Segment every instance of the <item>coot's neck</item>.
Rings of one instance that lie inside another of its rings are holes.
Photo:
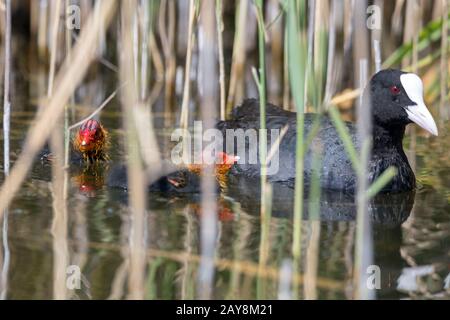
[[[403,150],[402,141],[404,136],[405,130],[405,125],[398,125],[391,127],[386,127],[378,125],[374,122],[372,135],[373,139],[373,152],[380,151],[386,151],[390,150],[395,149],[404,154]]]

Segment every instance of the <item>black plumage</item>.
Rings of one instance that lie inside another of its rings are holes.
[[[372,109],[372,126],[373,148],[368,169],[368,176],[370,184],[380,176],[388,167],[393,166],[398,170],[397,175],[383,188],[383,192],[397,192],[415,189],[415,177],[402,146],[402,142],[406,125],[412,122],[411,117],[420,125],[426,127],[421,119],[417,120],[410,112],[418,112],[411,107],[423,106],[426,110],[423,102],[411,101],[411,83],[421,88],[421,82],[414,77],[400,77],[407,73],[391,69],[381,71],[372,78],[364,93],[371,103]],[[312,160],[312,148],[319,146],[322,151],[321,156],[320,183],[322,188],[352,192],[356,189],[357,177],[354,169],[341,140],[333,124],[327,115],[304,114],[304,139],[309,136],[314,127],[319,124],[317,132],[306,150],[304,164],[304,181],[307,186],[311,182]],[[297,113],[289,112],[271,104],[267,104],[266,111],[266,124],[268,131],[268,151],[270,147],[270,129],[281,129],[287,125],[288,129],[279,146],[279,169],[275,174],[267,176],[270,182],[280,182],[289,186],[293,187],[295,182],[295,171],[296,129]],[[243,102],[241,106],[234,109],[230,120],[220,121],[216,127],[225,135],[227,129],[260,129],[259,108],[259,100],[249,99]],[[237,162],[231,173],[251,177],[260,176],[260,164],[251,164]],[[361,145],[357,135],[356,124],[345,122],[355,148],[359,153]],[[423,114],[420,108],[419,117],[423,116],[431,127],[425,128],[437,135],[437,128],[427,109]],[[246,151],[251,152],[258,152],[258,144],[251,144],[246,141]],[[236,146],[234,150],[226,150],[230,155],[237,152]]]

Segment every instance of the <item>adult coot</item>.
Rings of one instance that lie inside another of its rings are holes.
[[[387,192],[397,192],[415,189],[415,176],[409,164],[402,146],[402,141],[407,124],[414,122],[434,135],[439,134],[434,120],[424,103],[423,96],[423,85],[421,79],[413,73],[407,73],[397,70],[389,69],[381,71],[374,75],[363,93],[370,96],[373,124],[372,128],[373,148],[368,170],[370,183],[374,181],[382,172],[390,166],[397,167],[397,175],[386,185],[382,191]],[[326,189],[343,190],[353,193],[356,188],[357,177],[340,138],[330,119],[326,116],[321,116],[313,114],[304,114],[305,138],[311,132],[315,118],[320,117],[320,127],[305,155],[304,171],[305,185],[311,181],[312,155],[311,146],[320,145],[322,149],[320,179],[321,187]],[[293,188],[295,179],[296,121],[296,113],[287,111],[268,103],[266,110],[268,135],[268,142],[270,129],[280,129],[287,125],[288,129],[281,141],[279,147],[279,169],[273,174],[268,176],[268,181],[281,182]],[[231,120],[218,122],[217,127],[225,135],[227,129],[259,129],[259,102],[253,99],[243,101],[242,105],[234,109]],[[240,161],[233,167],[232,174],[238,174],[252,177],[260,175],[260,165],[245,163],[245,157],[241,157]],[[345,124],[351,136],[352,141],[359,152],[360,146],[356,130],[356,125],[348,122]],[[258,144],[249,144],[247,140],[246,151],[258,153]],[[233,153],[230,149],[226,153]]]

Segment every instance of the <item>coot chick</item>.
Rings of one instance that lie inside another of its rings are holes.
[[[179,169],[168,173],[164,173],[160,178],[148,186],[148,191],[152,192],[173,193],[199,193],[201,188],[200,185],[200,177],[199,175],[186,169]],[[127,169],[125,165],[119,165],[112,167],[108,174],[106,186],[128,190],[128,186]]]
[[[185,167],[178,167],[169,162],[163,162],[163,167],[161,171],[161,176],[154,182],[148,186],[148,191],[152,192],[173,193],[199,193],[201,190],[201,177],[204,165],[202,164],[190,164]],[[227,186],[228,174],[231,168],[238,158],[219,151],[216,157],[216,162],[214,166],[214,173],[217,191],[224,190]],[[125,165],[119,165],[112,168],[108,174],[107,185],[110,187],[120,188],[125,190],[128,189],[127,169]]]
[[[423,100],[423,85],[421,79],[415,74],[392,69],[381,71],[374,75],[364,91],[364,95],[368,95],[371,102],[373,126],[372,130],[373,148],[368,170],[370,183],[374,181],[386,169],[390,166],[397,167],[397,175],[383,188],[382,192],[397,192],[415,189],[415,177],[402,146],[402,142],[406,125],[414,122],[434,135],[438,134],[436,125]],[[320,117],[320,127],[310,146],[318,145],[322,146],[320,181],[322,189],[341,190],[348,192],[354,192],[356,188],[357,177],[340,138],[331,120],[326,116],[321,116],[313,114],[305,114],[304,124],[306,138],[312,129],[315,118]],[[268,181],[281,182],[291,187],[295,186],[296,117],[296,113],[287,111],[268,103],[266,111],[267,117],[267,129],[280,129],[288,125],[287,131],[279,145],[279,168],[277,172],[268,176]],[[227,129],[259,129],[259,101],[251,99],[243,102],[241,106],[235,108],[231,119],[219,122],[216,127],[225,134]],[[233,173],[251,177],[260,176],[260,166],[256,164],[238,164],[233,167]],[[304,181],[306,185],[310,183],[311,178],[312,158],[311,146],[305,154],[304,171]],[[352,141],[359,152],[361,145],[357,135],[356,124],[345,122]],[[247,141],[246,151],[258,153],[258,145],[249,145]],[[226,153],[234,153],[230,149]],[[271,139],[268,134],[268,144]]]
[[[108,159],[107,151],[109,144],[109,135],[106,129],[102,126],[100,122],[93,119],[91,119],[84,122],[80,127],[72,142],[72,146],[70,154],[70,163],[75,164],[90,164],[109,160]],[[51,162],[54,156],[47,145],[40,153],[40,160],[43,162]]]

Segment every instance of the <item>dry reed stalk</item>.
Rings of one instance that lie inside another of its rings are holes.
[[[201,101],[201,110],[204,131],[214,127],[216,117],[217,105],[216,97],[217,93],[216,78],[217,80],[216,59],[216,51],[217,45],[215,37],[215,6],[213,1],[201,2],[199,39],[201,39],[199,46],[199,60],[201,64],[199,67],[199,76],[203,94]],[[214,266],[213,260],[216,252],[217,218],[217,211],[214,170],[213,165],[205,165],[201,180],[201,251],[202,255],[198,277],[198,282],[197,293],[199,298],[204,299],[211,299],[213,294]]]
[[[10,170],[10,117],[11,113],[10,90],[11,62],[11,0],[6,0],[5,5],[4,34],[3,38],[4,52],[4,75],[3,110],[3,133],[4,149],[3,147],[4,157],[3,166],[5,179],[9,176]],[[0,221],[2,221],[2,243],[3,249],[1,265],[2,265],[0,281],[0,299],[6,299],[8,284],[8,278],[10,257],[10,253],[8,241],[8,218],[9,212],[6,206],[5,208],[1,210],[3,214],[3,220],[0,214]]]
[[[405,23],[404,29],[405,31],[404,39],[403,40],[404,44],[408,42],[412,42],[412,59],[402,59],[402,68],[406,68],[410,63],[412,66],[412,72],[418,73],[418,56],[419,52],[418,48],[419,36],[419,31],[421,26],[422,12],[422,2],[418,0],[407,0],[406,4]],[[411,167],[415,173],[416,169],[416,126],[409,126],[408,129],[411,141],[410,144],[410,149],[408,152],[408,157]],[[414,213],[414,210],[411,212]]]
[[[150,70],[151,64],[148,63],[149,45],[149,34],[152,27],[150,20],[150,7],[149,2],[144,0],[145,1],[140,1],[140,8],[142,9],[138,14],[139,26],[141,37],[141,47],[140,45],[141,53],[140,92],[140,100],[144,102],[147,97],[148,93],[148,81],[150,74]]]
[[[61,1],[57,1],[53,3],[52,8],[54,4],[54,8],[51,10],[53,14],[51,18],[52,25],[51,26],[51,37],[50,60],[50,65],[47,96],[49,98],[52,94],[54,77],[55,73],[56,65],[56,59],[58,44],[57,39],[58,41],[58,33],[60,17],[61,5]]]
[[[283,81],[282,77],[283,69],[283,40],[284,34],[283,21],[280,15],[284,11],[280,7],[279,0],[271,0],[267,2],[266,11],[266,23],[270,49],[270,59],[268,59],[268,69],[271,71],[267,73],[267,78],[268,101],[277,105],[281,102],[282,85]]]
[[[122,94],[123,126],[125,130],[126,147],[126,151],[129,156],[127,162],[129,197],[130,210],[132,215],[130,230],[129,247],[130,245],[130,268],[128,278],[128,299],[144,299],[145,270],[146,266],[145,256],[146,240],[145,234],[146,214],[146,196],[145,189],[147,181],[142,174],[143,170],[143,165],[139,148],[139,138],[136,120],[136,109],[139,108],[138,103],[138,88],[135,81],[136,77],[134,67],[136,58],[133,54],[134,38],[129,36],[133,31],[133,24],[136,13],[137,5],[135,0],[132,0],[122,3],[121,12],[121,49],[119,72],[121,80],[127,84],[122,90]]]
[[[394,12],[391,19],[391,28],[394,32],[394,33],[398,34],[402,32],[402,24],[403,26],[402,19],[402,11],[405,1],[406,0],[396,0],[395,5]]]
[[[10,169],[10,116],[11,112],[10,95],[10,86],[11,64],[11,0],[6,0],[5,14],[4,45],[4,77],[3,108],[3,121],[4,159],[3,166],[5,178],[9,175]]]
[[[103,108],[107,106],[107,105],[116,95],[119,90],[125,86],[125,84],[122,84],[122,85],[107,97],[99,107],[94,110],[91,114],[74,124],[71,125],[66,129],[70,131],[80,126],[85,122],[97,115]]]
[[[330,9],[328,1],[318,0],[315,6],[314,19],[314,55],[313,59],[314,73],[314,77],[317,84],[314,84],[316,93],[314,100],[316,100],[316,111],[322,111],[323,109],[324,90],[327,80],[326,78],[327,74],[327,50],[328,50],[327,46],[328,42],[326,36],[329,30],[329,23]]]
[[[246,35],[245,31],[247,26],[247,15],[249,4],[249,0],[242,0],[236,8],[237,12],[235,35],[233,45],[233,49],[229,88],[226,107],[226,113],[229,113],[236,102],[236,98],[237,87],[242,84],[243,74],[245,66],[246,54],[246,50],[245,41]]]
[[[66,283],[66,270],[69,260],[68,246],[67,242],[68,228],[66,197],[64,193],[67,189],[65,186],[66,177],[63,168],[64,151],[63,140],[61,135],[62,129],[60,122],[61,117],[56,118],[56,124],[51,134],[50,143],[52,151],[55,155],[55,161],[52,162],[52,190],[53,204],[52,202],[53,212],[52,230],[53,240],[53,298],[57,300],[62,300],[67,299],[68,293]],[[51,4],[51,13],[50,64],[48,85],[47,92],[47,97],[49,100],[53,93],[54,82],[54,78],[56,67],[56,60],[58,45],[58,34],[60,19],[61,5],[62,1],[58,1]]]
[[[82,28],[80,40],[74,48],[72,61],[69,64],[66,60],[55,78],[55,85],[54,92],[47,105],[38,116],[36,120],[30,128],[21,154],[17,160],[11,174],[4,182],[0,192],[0,215],[3,215],[3,210],[7,207],[22,183],[37,153],[42,147],[56,124],[56,120],[60,117],[65,105],[78,84],[82,79],[86,72],[90,63],[93,59],[96,45],[97,33],[100,28],[99,23],[94,21],[91,15],[83,28]],[[116,2],[112,0],[104,0],[99,4],[101,7],[99,20],[104,22],[104,25],[107,26],[115,10]]]
[[[334,93],[336,89],[337,83],[337,64],[334,62],[337,60],[335,56],[336,44],[336,23],[338,11],[338,5],[337,1],[332,1],[332,7],[329,13],[329,22],[328,39],[327,68],[325,89],[324,102],[324,106],[327,107],[330,103],[331,98]]]
[[[33,39],[37,39],[37,34],[39,27],[39,23],[40,5],[40,1],[31,1],[30,4],[30,38]]]
[[[219,72],[220,94],[220,120],[225,120],[226,110],[225,111],[226,104],[225,81],[225,67],[223,47],[223,31],[224,27],[223,20],[223,5],[222,0],[216,0],[216,13],[217,35],[218,42],[219,62]]]
[[[360,168],[357,173],[357,191],[356,195],[357,213],[357,231],[355,253],[354,284],[354,298],[367,299],[373,298],[373,292],[369,291],[366,285],[367,275],[366,270],[373,260],[373,248],[371,227],[368,215],[368,199],[366,191],[369,183],[367,170],[372,151],[372,121],[370,100],[364,94],[358,99],[357,106],[357,129],[358,139],[361,143],[360,156]],[[354,57],[355,77],[361,93],[368,81],[368,77],[369,45],[367,41],[369,38],[366,26],[365,13],[367,6],[367,0],[362,0],[355,3],[354,11],[354,43],[359,45],[354,47]]]
[[[187,44],[186,61],[184,73],[184,85],[182,103],[181,108],[180,123],[180,127],[184,129],[188,129],[188,115],[189,111],[190,89],[191,65],[193,45],[195,36],[195,33],[193,32],[195,13],[195,0],[189,0],[189,14],[188,23]]]
[[[372,29],[371,36],[371,41],[373,49],[373,54],[375,65],[375,72],[377,72],[381,70],[382,60],[382,53],[381,46],[382,42],[381,39],[383,32],[382,28],[383,26],[383,14],[384,2],[380,0],[376,0],[374,4],[380,9],[381,16],[380,19],[381,19],[380,24],[380,29],[376,28]]]
[[[160,53],[157,45],[153,30],[151,30],[150,33],[149,48],[150,54],[153,64],[155,68],[155,82],[151,91],[149,98],[149,104],[152,105],[156,100],[159,96],[163,86],[164,82],[164,65],[163,60]]]
[[[448,15],[449,11],[448,4],[448,0],[441,0],[442,4],[442,28],[441,45],[440,76],[440,85],[441,83],[440,92],[440,113],[441,123],[449,118],[448,102],[447,97],[448,75]]]
[[[69,151],[70,137],[70,133],[68,129],[69,123],[69,105],[74,105],[74,95],[71,95],[69,103],[65,106],[64,115],[64,130],[65,134],[64,145],[64,167],[67,167],[69,162]],[[72,55],[72,30],[65,25],[65,35],[66,55],[66,59],[70,63]],[[67,23],[69,17],[71,0],[65,0],[65,18]],[[64,187],[65,191],[64,192],[64,196],[67,197],[68,183],[68,172],[66,172],[65,179]]]
[[[175,37],[175,2],[168,0],[162,0],[160,6],[158,25],[165,63],[165,83],[164,85],[165,93],[164,97],[166,114],[172,109],[173,102],[176,70],[176,60],[174,47],[175,45],[174,41]]]
[[[285,31],[284,38],[284,49],[283,62],[284,60],[283,67],[283,108],[287,110],[294,110],[295,108],[294,104],[291,105],[290,86],[289,67],[288,54],[288,50],[287,31]]]
[[[40,1],[39,2],[39,12],[38,25],[37,40],[38,54],[39,58],[44,58],[46,54],[47,50],[47,27],[48,21],[47,23],[48,9],[48,0],[42,0]]]

